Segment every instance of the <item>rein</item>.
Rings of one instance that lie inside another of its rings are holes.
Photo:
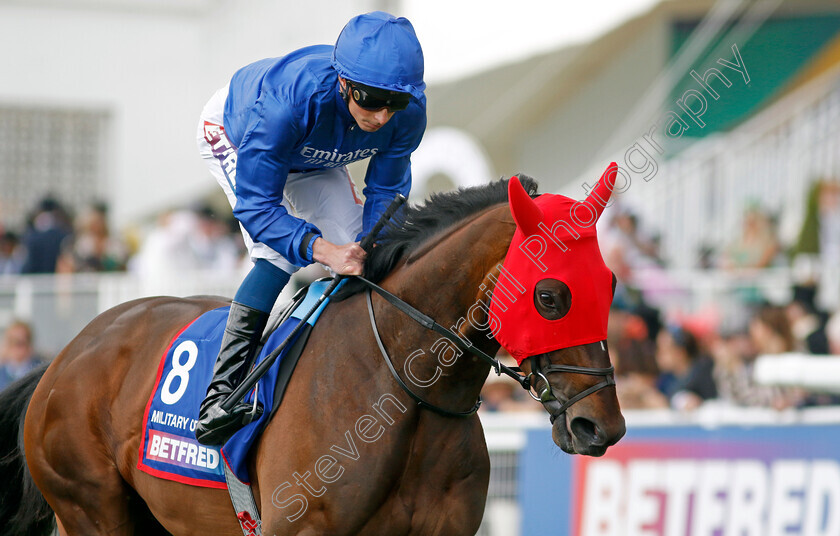
[[[431,404],[412,391],[400,377],[381,340],[374,315],[371,297],[372,290],[376,292],[392,305],[425,328],[440,334],[461,349],[487,362],[495,370],[497,375],[506,374],[528,391],[531,397],[540,402],[559,401],[555,396],[545,374],[555,372],[576,373],[605,377],[603,381],[579,393],[562,403],[559,411],[552,414],[550,419],[553,425],[556,418],[563,414],[575,403],[583,398],[615,383],[613,375],[614,367],[598,368],[548,364],[543,370],[540,364],[540,359],[544,355],[528,357],[532,360],[532,372],[526,376],[522,375],[520,367],[508,367],[471,343],[459,337],[454,333],[387,290],[361,276],[354,276],[367,286],[366,295],[367,306],[372,329],[379,349],[392,375],[403,390],[422,407],[443,416],[464,418],[475,414],[481,404],[480,398],[470,410],[463,412],[454,412]],[[544,387],[537,396],[530,392],[532,388],[536,390],[539,379],[544,380]],[[530,383],[533,376],[534,384]]]
[[[366,297],[369,315],[374,335],[379,349],[392,375],[402,389],[422,407],[440,415],[450,417],[468,417],[476,413],[481,404],[481,399],[477,401],[473,408],[465,412],[454,412],[434,405],[426,401],[412,391],[410,389],[401,378],[397,372],[391,359],[383,345],[377,328],[371,300],[371,292],[368,288],[366,292]]]

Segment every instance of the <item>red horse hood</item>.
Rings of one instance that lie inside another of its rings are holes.
[[[496,320],[494,334],[497,340],[519,363],[530,356],[606,339],[608,314],[612,298],[612,273],[603,261],[597,240],[596,223],[609,200],[615,181],[617,164],[611,163],[589,196],[582,202],[561,195],[543,194],[532,200],[515,177],[509,181],[509,202],[517,227],[504,261],[502,277],[512,277],[526,291],[517,300],[505,300],[502,292],[494,292],[490,308],[491,315]],[[567,284],[571,294],[571,307],[561,318],[550,320],[541,315],[537,309],[536,285],[547,278]]]

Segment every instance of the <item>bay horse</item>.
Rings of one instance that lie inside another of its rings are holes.
[[[372,298],[350,280],[341,299],[330,303],[314,328],[279,409],[258,440],[248,462],[265,535],[475,535],[482,520],[489,482],[490,462],[478,415],[459,418],[441,415],[416,402],[399,387],[377,347],[377,339],[412,392],[435,407],[466,413],[475,405],[490,365],[466,353],[459,356],[452,345],[434,354],[439,338],[374,293]],[[178,331],[201,314],[230,302],[216,297],[155,297],[131,301],[100,314],[50,364],[0,394],[0,476],[6,489],[0,492],[0,533],[19,536],[49,533],[57,517],[60,533],[70,536],[242,534],[226,491],[187,485],[154,477],[137,469],[143,411],[152,390],[161,357]],[[422,206],[405,207],[400,223],[391,225],[365,262],[366,276],[492,356],[500,344],[486,332],[489,310],[475,306],[499,278],[519,221],[508,203],[508,180],[434,196]],[[522,362],[522,373],[530,374],[535,362],[544,366],[531,378],[552,418],[553,440],[564,452],[600,456],[626,432],[612,382],[598,384],[589,371],[612,378],[608,352],[602,341],[549,351]],[[542,309],[569,304],[568,287],[545,291],[531,285],[521,300]],[[556,256],[564,263],[579,263],[574,247]],[[614,292],[614,278],[597,280],[598,291]],[[529,199],[536,196],[536,182],[521,178]],[[606,326],[606,310],[595,321]]]

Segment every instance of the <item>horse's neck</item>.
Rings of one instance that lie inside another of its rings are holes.
[[[506,206],[484,212],[455,232],[448,233],[436,244],[410,256],[407,262],[386,279],[384,284],[407,302],[491,355],[498,351],[498,344],[490,337],[482,307],[489,304],[489,288],[480,289],[487,277],[504,258],[513,232],[512,220]],[[475,402],[490,368],[484,361],[466,353],[454,359],[454,348],[437,334],[425,329],[389,305],[381,304],[377,308],[377,316],[382,318],[380,326],[383,333],[399,334],[398,351],[394,359],[399,370],[406,371],[405,361],[411,360],[409,380],[418,379],[411,387],[423,387],[418,392],[431,402],[448,410],[465,411]]]

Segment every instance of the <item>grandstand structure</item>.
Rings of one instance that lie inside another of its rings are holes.
[[[794,241],[803,216],[805,194],[811,181],[840,175],[837,120],[840,55],[840,6],[830,1],[664,1],[591,42],[572,46],[429,89],[430,129],[441,126],[461,129],[482,144],[494,176],[523,172],[539,179],[544,191],[555,191],[579,198],[611,159],[620,163],[631,179],[619,201],[634,208],[644,224],[662,235],[662,249],[672,267],[695,267],[700,245],[723,243],[730,237],[748,200],[758,201],[778,217],[783,241]],[[734,69],[733,44],[737,48],[744,72]],[[703,111],[697,118],[682,107]],[[673,135],[663,132],[670,122]],[[711,73],[714,68],[726,81]]]
[[[746,206],[759,206],[774,222],[785,256],[797,241],[805,216],[808,193],[815,181],[840,181],[840,5],[829,1],[727,1],[663,1],[590,42],[571,46],[429,89],[430,133],[441,127],[460,130],[484,149],[487,169],[495,177],[521,172],[537,177],[542,189],[580,198],[612,159],[624,171],[617,182],[618,205],[636,215],[646,233],[657,236],[667,269],[664,303],[692,312],[716,302],[738,317],[733,291],[745,286],[756,287],[764,297],[780,304],[789,299],[791,285],[807,277],[822,278],[821,305],[831,311],[840,305],[840,275],[834,266],[822,266],[815,277],[812,265],[803,273],[783,261],[759,273],[740,274],[698,270],[704,251],[718,253],[740,233]]]
[[[662,230],[662,248],[676,267],[690,267],[697,257],[697,250],[704,243],[723,244],[732,237],[733,229],[739,228],[746,200],[758,202],[778,216],[781,238],[788,243],[795,241],[803,219],[809,187],[816,180],[840,180],[840,52],[836,62],[818,76],[789,92],[732,130],[716,133],[700,140],[676,156],[663,162],[653,180],[629,188],[626,197],[652,226]],[[835,47],[840,51],[840,40]]]

